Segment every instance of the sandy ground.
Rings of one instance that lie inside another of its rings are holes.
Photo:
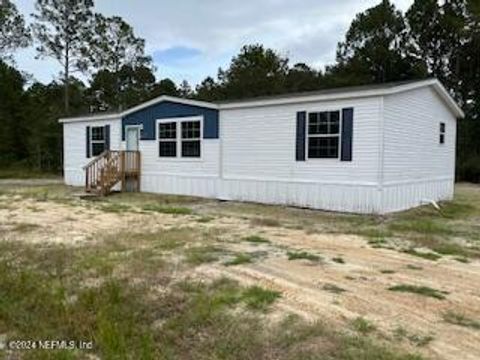
[[[405,339],[401,341],[404,346],[423,353],[432,358],[473,360],[480,358],[480,331],[447,323],[441,318],[444,312],[451,310],[480,319],[480,260],[466,264],[447,258],[431,261],[416,257],[393,250],[372,248],[362,237],[348,235],[308,234],[301,230],[267,227],[253,227],[248,220],[226,216],[217,218],[205,224],[195,223],[195,227],[219,229],[223,239],[222,246],[232,251],[265,253],[251,264],[225,267],[221,262],[199,266],[196,270],[196,276],[211,278],[221,276],[228,276],[247,284],[256,284],[282,292],[282,297],[276,306],[277,310],[296,313],[312,320],[321,319],[344,325],[361,316],[375,324],[381,335],[387,339],[393,339],[396,329],[403,328],[408,335],[420,337],[430,336],[434,339],[423,347],[415,348],[412,342]],[[140,223],[152,230],[159,228],[193,225],[193,217],[161,214],[109,213],[92,208],[18,198],[8,207],[0,208],[0,230],[9,238],[8,231],[19,224],[32,224],[36,229],[22,235],[21,240],[33,242],[51,242],[72,245],[82,245],[97,241],[95,235],[113,229],[117,231],[128,230]],[[409,293],[392,292],[387,288],[399,284],[425,285],[445,292],[446,300],[440,300]],[[302,260],[289,261],[286,254],[287,250],[303,250],[320,255],[323,260],[318,263]],[[260,234],[271,241],[266,244],[252,244],[241,240],[245,235]],[[346,291],[337,294],[325,289],[325,285],[334,285]],[[335,257],[344,259],[344,264],[333,261]],[[388,269],[394,273],[381,273]]]

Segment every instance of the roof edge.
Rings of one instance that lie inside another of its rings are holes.
[[[60,123],[67,123],[89,121],[111,120],[123,118],[123,117],[159,103],[166,101],[187,105],[218,110],[219,107],[218,104],[202,101],[187,99],[164,95],[158,97],[133,107],[122,112],[116,113],[102,114],[102,113],[83,116],[62,118],[57,121]]]
[[[435,78],[428,79],[394,86],[388,88],[370,89],[349,89],[344,92],[340,92],[320,94],[305,94],[301,96],[296,96],[277,98],[274,97],[270,98],[226,102],[220,104],[196,100],[180,98],[171,96],[163,95],[119,113],[109,114],[95,114],[87,116],[64,118],[57,120],[61,123],[67,123],[87,121],[94,121],[118,119],[164,101],[217,110],[223,110],[247,108],[277,105],[283,105],[319,101],[338,100],[379,96],[391,95],[427,86],[433,87],[437,93],[457,118],[465,118],[464,112],[439,80]]]
[[[286,105],[296,103],[301,103],[319,101],[337,100],[359,98],[390,95],[412,90],[427,86],[432,86],[455,115],[460,118],[464,118],[465,114],[460,107],[437,78],[432,78],[415,82],[400,85],[389,88],[372,89],[368,90],[362,89],[357,90],[351,89],[344,92],[338,92],[330,94],[306,94],[303,96],[284,97],[280,99],[273,97],[269,99],[261,99],[257,100],[253,99],[248,101],[236,101],[226,102],[219,105],[220,110],[236,109],[258,107],[276,105]]]
[[[75,122],[92,121],[109,120],[120,119],[121,117],[121,113],[110,113],[106,114],[98,113],[99,114],[94,114],[82,116],[72,117],[62,118],[58,119],[59,124],[60,123],[71,123]]]

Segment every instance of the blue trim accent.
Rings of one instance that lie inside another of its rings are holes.
[[[161,102],[128,115],[122,118],[122,140],[125,141],[125,125],[143,125],[143,130],[141,133],[141,140],[156,140],[156,130],[155,125],[157,119],[181,117],[199,116],[203,116],[203,139],[217,139],[219,136],[219,115],[218,110],[196,106],[176,103],[169,101]]]
[[[105,125],[105,150],[110,150],[110,125]]]
[[[296,135],[296,161],[305,161],[306,154],[305,147],[306,125],[306,112],[304,111],[302,112],[297,112]]]
[[[344,108],[342,111],[342,134],[341,139],[342,137],[341,150],[341,161],[352,161],[353,136],[353,120],[354,108]]]
[[[87,126],[86,129],[86,157],[87,159],[90,158],[90,126]]]

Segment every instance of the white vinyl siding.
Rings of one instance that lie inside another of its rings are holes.
[[[367,183],[374,186],[377,182],[379,149],[381,97],[373,97],[362,99],[297,104],[280,106],[269,106],[245,109],[222,110],[220,114],[221,134],[223,150],[223,174],[225,178],[238,179],[294,181],[306,181],[318,183]],[[313,112],[328,111],[354,107],[353,134],[353,158],[351,162],[343,162],[338,159],[307,159],[307,161],[295,161],[296,135],[296,113],[300,111]]]
[[[90,133],[92,133],[92,128],[97,127],[103,127],[110,124],[110,148],[113,150],[120,148],[121,134],[120,119],[116,120],[102,120],[67,123],[63,124],[64,140],[64,163],[65,181],[67,185],[83,186],[85,182],[83,167],[94,158],[86,158],[86,148],[87,144],[86,137],[86,127],[90,126]]]
[[[432,89],[428,88],[423,88],[385,97],[384,106],[384,168],[384,182],[409,180],[428,179],[441,177],[454,178],[455,160],[456,119]],[[446,123],[445,144],[439,144],[439,123]]]
[[[432,200],[447,200],[453,197],[455,173],[456,119],[452,113],[436,93],[428,87],[418,89],[385,97],[384,106],[384,133],[383,180],[383,203],[382,207],[384,211],[398,211],[417,206]],[[445,143],[440,145],[439,138],[440,123],[445,123]]]

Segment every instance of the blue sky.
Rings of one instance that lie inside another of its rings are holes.
[[[376,4],[381,0],[241,0],[164,0],[160,1],[148,0],[96,0],[96,10],[108,16],[115,15],[121,16],[134,27],[136,34],[146,40],[146,51],[154,59],[158,78],[170,77],[178,83],[185,79],[193,85],[197,84],[207,76],[215,77],[219,67],[225,67],[244,44],[261,43],[276,50],[281,54],[289,57],[292,63],[303,62],[320,69],[334,61],[337,41],[341,41],[354,15]],[[34,47],[17,52],[16,58],[17,66],[22,70],[33,75],[39,81],[48,82],[57,77],[60,70],[59,65],[53,60],[36,60]],[[19,10],[26,16],[34,11],[34,0],[15,0]],[[413,0],[392,0],[403,12],[410,6]]]

